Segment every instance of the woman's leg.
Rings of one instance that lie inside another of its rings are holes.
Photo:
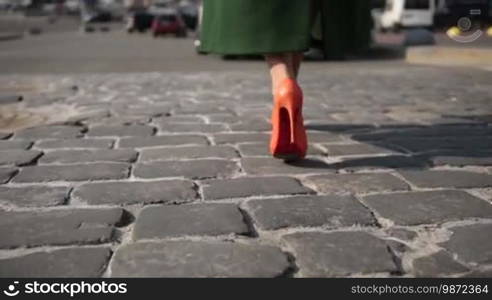
[[[296,64],[294,60],[294,53],[282,53],[280,54],[269,54],[265,55],[265,58],[270,70],[270,72],[272,83],[272,94],[274,94],[280,84],[287,78],[296,79],[298,70],[298,66],[296,70]]]

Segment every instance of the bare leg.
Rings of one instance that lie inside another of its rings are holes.
[[[293,58],[295,54],[289,53],[284,53],[280,54],[271,54],[265,55],[266,61],[269,66],[272,83],[272,95],[276,91],[281,82],[288,78],[296,79],[297,75],[295,63]]]

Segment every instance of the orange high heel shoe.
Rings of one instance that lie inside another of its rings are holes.
[[[282,159],[286,161],[293,161],[301,159],[306,156],[307,148],[307,138],[302,115],[303,95],[301,89],[295,80],[291,79],[285,79],[282,83],[274,95],[274,106],[271,119],[272,127],[272,132],[270,144],[270,152],[276,158]]]

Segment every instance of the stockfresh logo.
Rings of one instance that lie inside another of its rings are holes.
[[[6,296],[12,297],[16,296],[21,292],[17,289],[17,285],[20,283],[18,281],[14,281],[12,285],[11,283],[3,292]]]

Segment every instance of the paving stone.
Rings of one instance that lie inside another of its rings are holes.
[[[312,196],[301,196],[288,198],[254,200],[247,202],[248,211],[252,214],[254,220],[262,229],[269,230],[275,230],[290,227],[315,227],[320,226],[341,227],[357,225],[370,226],[375,226],[375,220],[372,216],[369,210],[363,207],[355,198],[347,196],[324,196],[320,197]]]
[[[158,126],[160,132],[169,133],[190,133],[194,132],[201,133],[213,133],[229,131],[228,127],[223,124],[188,124],[166,123],[159,123]]]
[[[118,208],[110,209],[101,209],[69,209],[46,211],[34,211],[12,212],[0,211],[0,234],[2,238],[0,241],[0,248],[31,247],[35,246],[50,245],[91,244],[110,242],[113,237],[114,225],[122,220],[123,210]]]
[[[29,148],[30,148],[33,143],[31,141],[15,140],[8,141],[4,140],[0,140],[0,151],[9,150],[25,150]]]
[[[201,117],[197,116],[179,115],[176,115],[172,116],[167,116],[156,118],[153,119],[155,124],[162,123],[173,123],[177,124],[181,123],[186,124],[191,124],[196,123],[201,124],[205,123],[205,120]]]
[[[327,132],[318,132],[308,131],[307,133],[308,141],[311,143],[330,143],[343,141],[344,139],[342,136],[335,134]]]
[[[132,138],[124,138],[120,140],[119,145],[120,148],[139,148],[148,147],[165,146],[188,145],[207,145],[208,141],[205,136],[193,135],[171,135],[169,136],[140,137]]]
[[[235,162],[224,160],[191,160],[189,161],[157,161],[149,163],[140,163],[136,165],[134,172],[134,176],[141,178],[152,178],[175,177],[182,177],[195,179],[212,178],[219,177],[221,178],[230,176],[239,170]]]
[[[17,169],[15,168],[6,167],[4,168],[0,168],[0,184],[6,183],[6,182],[10,180],[10,179],[17,171]]]
[[[169,277],[174,278],[193,277],[203,277],[207,278],[216,277],[231,277],[235,278],[244,277],[252,278],[281,276],[290,266],[286,256],[280,249],[270,246],[241,244],[228,242],[188,241],[168,241],[162,242],[129,244],[118,248],[112,260],[110,268],[112,277]]]
[[[172,160],[181,159],[215,158],[229,159],[239,157],[235,149],[229,146],[188,146],[186,147],[176,147],[158,148],[146,149],[142,150],[140,157],[140,161]]]
[[[420,168],[427,167],[429,164],[424,160],[414,157],[394,155],[389,156],[373,157],[346,159],[342,162],[333,164],[333,168],[340,169],[352,170],[369,169],[389,169],[412,168]]]
[[[20,166],[29,164],[33,162],[39,158],[39,157],[44,154],[40,151],[32,150],[2,150],[0,153],[0,165],[15,165]]]
[[[220,105],[212,105],[208,103],[202,103],[198,105],[187,105],[176,109],[174,112],[177,116],[178,115],[184,114],[182,115],[191,114],[205,114],[205,115],[217,113],[229,112],[228,108],[225,107]]]
[[[234,198],[257,196],[281,195],[296,194],[306,194],[313,193],[313,191],[301,185],[296,179],[287,177],[254,177],[250,178],[242,178],[222,180],[213,180],[205,182],[203,189],[204,198],[208,200]]]
[[[238,147],[242,156],[244,157],[247,156],[262,156],[271,157],[271,155],[269,151],[269,147],[267,143],[253,143],[249,144],[240,144]],[[324,155],[325,153],[320,149],[313,145],[309,145],[307,154],[310,155]]]
[[[355,135],[354,138],[361,140],[380,140],[397,139],[403,136],[407,138],[417,137],[418,138],[426,137],[430,138],[455,137],[482,136],[490,136],[492,133],[492,129],[487,127],[465,126],[426,126],[420,127],[394,129],[388,129]]]
[[[194,184],[190,181],[178,180],[171,180],[167,181],[145,182],[116,182],[90,183],[84,184],[76,188],[72,194],[72,199],[80,202],[87,203],[91,205],[102,205],[106,204],[115,205],[148,204],[156,203],[179,204],[192,201],[197,197]]]
[[[336,171],[330,165],[320,160],[312,159],[306,159],[296,162],[286,163],[282,160],[270,158],[248,157],[241,159],[241,164],[244,170],[248,174],[281,174],[279,175],[288,174],[298,174],[321,173],[333,173]]]
[[[45,126],[29,128],[21,131],[14,134],[14,139],[26,139],[30,140],[47,139],[64,139],[82,137],[84,128],[75,126],[59,126]]]
[[[39,163],[47,164],[54,163],[73,163],[96,162],[132,162],[136,161],[138,155],[136,151],[128,149],[117,149],[113,150],[103,149],[98,150],[58,150],[47,152],[39,161]]]
[[[249,142],[261,142],[265,143],[269,141],[269,135],[264,133],[225,133],[221,134],[216,134],[212,137],[217,145],[226,144],[235,144]]]
[[[388,235],[389,235],[392,237],[406,241],[410,241],[414,240],[417,236],[417,234],[415,231],[411,231],[407,229],[391,227],[387,231]]]
[[[387,140],[388,143],[415,153],[422,153],[449,150],[458,150],[474,152],[479,150],[485,152],[489,152],[492,147],[492,139],[481,137],[451,137],[449,138],[402,138]]]
[[[469,273],[461,277],[466,278],[488,278],[488,279],[492,278],[492,268],[488,269],[478,270],[476,270]]]
[[[11,133],[1,132],[0,133],[0,140],[6,139],[10,137],[12,135]]]
[[[143,125],[130,125],[128,126],[98,126],[90,128],[87,135],[91,137],[108,136],[115,136],[122,137],[135,136],[139,137],[150,136],[154,134],[155,128],[149,126]]]
[[[355,174],[333,174],[309,176],[304,181],[315,187],[318,192],[330,194],[359,194],[374,193],[390,191],[400,191],[409,190],[408,184],[396,177],[388,173],[359,173]]]
[[[452,233],[450,239],[440,245],[445,248],[450,252],[457,254],[459,260],[469,263],[478,264],[488,264],[492,263],[492,241],[490,238],[490,234],[492,231],[492,224],[474,224],[455,227],[449,229]]]
[[[381,147],[373,145],[367,144],[362,144],[331,144],[323,145],[327,150],[329,156],[339,156],[360,155],[364,155],[385,154],[390,154],[395,153],[395,151]]]
[[[437,156],[429,158],[434,166],[447,166],[445,165],[461,167],[466,166],[492,166],[492,154],[488,156]]]
[[[69,188],[65,187],[37,186],[9,187],[0,187],[0,203],[11,204],[20,207],[39,207],[63,205],[68,198]]]
[[[27,167],[23,168],[18,175],[14,178],[14,182],[38,182],[61,181],[77,181],[98,180],[121,179],[127,178],[129,175],[129,165],[121,163],[95,163],[93,164],[54,165],[48,165]]]
[[[85,248],[72,248],[47,251],[41,251],[12,258],[0,259],[0,278],[38,278],[57,277],[68,278],[73,277],[84,278],[100,277],[102,274],[111,255],[111,249],[108,247],[87,247]]]
[[[76,149],[108,149],[112,147],[115,140],[109,139],[97,138],[99,139],[72,139],[50,140],[43,140],[36,142],[36,148],[47,149],[69,148]]]
[[[448,276],[453,274],[462,273],[469,271],[469,269],[454,260],[451,255],[442,250],[429,256],[418,258],[413,261],[413,274],[418,277],[439,277]]]
[[[390,220],[399,225],[414,225],[440,223],[470,218],[488,218],[492,217],[492,206],[484,200],[475,197],[463,191],[445,190],[440,191],[413,192],[365,196],[363,201],[383,217]]]
[[[230,127],[232,131],[236,131],[242,132],[240,131],[252,132],[256,131],[260,132],[269,131],[271,130],[271,124],[263,118],[254,118],[250,119],[244,119],[238,122],[234,122],[234,124],[231,124]]]
[[[463,171],[440,170],[432,171],[420,171],[408,170],[398,172],[410,182],[420,188],[449,188],[453,187],[460,188],[479,188],[492,187],[492,175]]]
[[[305,232],[284,236],[284,238],[293,249],[296,258],[296,262],[300,269],[301,276],[306,277],[323,277],[346,276],[352,274],[364,274],[386,272],[393,272],[397,270],[390,254],[387,249],[387,245],[381,240],[365,232],[334,232],[330,233],[310,232]]]
[[[247,226],[243,221],[243,217],[237,206],[233,204],[193,204],[191,205],[179,205],[152,207],[148,207],[144,208],[138,217],[133,232],[133,236],[134,240],[145,239],[158,239],[183,236],[214,236],[232,234],[248,234],[249,230]]]

